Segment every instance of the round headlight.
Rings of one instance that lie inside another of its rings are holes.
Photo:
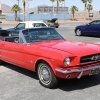
[[[64,63],[67,67],[70,63],[70,58],[65,58],[64,61]]]

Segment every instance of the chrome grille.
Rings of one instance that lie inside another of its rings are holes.
[[[100,59],[100,54],[94,54],[92,55],[84,56],[80,58],[80,62],[81,64],[84,63],[91,63],[97,61],[99,61]]]

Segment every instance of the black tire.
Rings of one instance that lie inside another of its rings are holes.
[[[37,67],[37,73],[39,81],[39,83],[43,86],[47,88],[53,88],[57,86],[59,82],[59,78],[57,78],[54,74],[52,70],[48,64],[45,62],[43,61],[39,63]]]
[[[81,28],[80,30],[78,27],[78,30],[77,28],[75,32],[76,36],[81,36],[82,34]]]
[[[0,59],[0,66],[3,62],[2,59],[1,61]]]

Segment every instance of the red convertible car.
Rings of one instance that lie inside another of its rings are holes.
[[[34,28],[32,29],[25,29],[20,31],[19,36],[7,36],[10,34],[5,31],[5,36],[4,34],[4,30],[1,30],[0,32],[3,33],[3,37],[1,33],[0,40],[0,63],[2,63],[4,61],[27,69],[32,71],[37,72],[38,78],[39,78],[39,82],[44,86],[48,88],[52,88],[56,86],[59,82],[60,78],[69,79],[76,78],[80,79],[81,77],[86,76],[97,74],[99,73],[100,69],[100,45],[96,44],[79,42],[69,41],[65,40],[54,28]]]

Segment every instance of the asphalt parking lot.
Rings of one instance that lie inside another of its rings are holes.
[[[38,81],[36,73],[26,70],[10,64],[6,63],[4,63],[4,64],[0,66],[0,100],[99,100],[100,98],[100,74],[99,74],[92,76],[88,77],[84,77],[78,80],[79,79],[65,80],[61,80],[61,82],[59,86],[57,88],[53,89],[48,89],[40,85]],[[76,25],[83,24],[81,23],[69,23],[65,24],[61,24],[60,27],[61,28],[56,29],[68,40],[80,41],[96,43],[100,43],[100,38],[95,37],[91,37],[81,36],[79,37],[74,35],[74,29]],[[6,24],[2,24],[2,27],[5,29],[16,26],[15,24],[9,24],[11,25]]]

